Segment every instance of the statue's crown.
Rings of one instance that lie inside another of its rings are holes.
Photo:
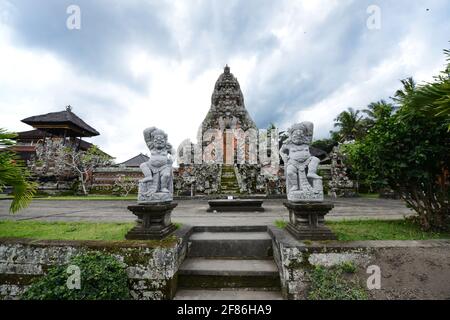
[[[312,141],[314,126],[312,122],[306,122],[299,123],[292,125],[292,127],[288,129],[289,135],[292,135],[294,131],[299,130],[303,131],[303,135],[306,139],[308,143],[311,143]]]

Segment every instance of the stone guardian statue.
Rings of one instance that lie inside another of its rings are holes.
[[[171,156],[175,153],[172,147],[168,142],[167,134],[163,131],[155,127],[144,129],[144,139],[150,151],[150,160],[140,165],[140,167],[144,175],[143,179],[139,181],[138,202],[140,204],[160,202],[167,202],[173,200],[173,174],[172,165],[173,161]]]
[[[316,202],[323,201],[323,189],[322,178],[317,174],[317,170],[320,160],[316,157],[312,156],[310,152],[309,147],[312,141],[314,124],[310,122],[301,122],[293,125],[288,131],[289,136],[287,140],[281,148],[280,152],[285,164],[286,186],[288,200],[294,202]]]

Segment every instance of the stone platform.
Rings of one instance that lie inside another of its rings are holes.
[[[132,205],[127,208],[137,216],[136,226],[127,233],[125,237],[128,240],[158,240],[166,237],[176,230],[176,226],[171,221],[171,212],[179,204],[172,202],[166,202],[162,203]]]
[[[212,200],[208,201],[209,207],[206,212],[254,212],[256,211],[261,212],[265,210],[262,206],[263,202],[262,200],[244,199],[223,199],[219,200]]]
[[[330,202],[296,202],[286,201],[282,204],[289,210],[289,222],[286,227],[286,230],[290,232],[297,240],[334,240],[337,238],[330,229],[325,226],[325,221],[324,216],[333,209],[334,205]]]

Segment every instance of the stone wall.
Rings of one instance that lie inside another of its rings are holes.
[[[450,256],[450,240],[398,241],[318,242],[305,243],[297,241],[284,230],[274,227],[269,227],[268,231],[272,235],[274,258],[280,272],[283,297],[287,299],[301,300],[306,298],[310,284],[308,279],[308,272],[315,266],[331,267],[346,262],[351,262],[356,268],[356,277],[362,286],[367,289],[366,284],[368,278],[367,267],[374,265],[379,266],[381,273],[381,290],[367,290],[369,299],[450,299],[450,270],[449,266]]]
[[[135,184],[135,189],[130,192],[133,193],[137,193],[138,187],[138,181],[144,177],[144,176],[140,168],[125,167],[115,166],[105,167],[95,169],[92,175],[90,182],[90,193],[97,194],[113,194],[116,181],[122,176],[130,179],[134,180]]]
[[[49,268],[55,265],[67,264],[71,257],[79,253],[90,251],[100,251],[109,253],[125,264],[129,280],[130,293],[134,299],[159,300],[173,298],[176,290],[177,272],[180,265],[184,259],[187,251],[187,246],[191,228],[185,227],[177,230],[175,237],[161,242],[155,241],[118,241],[114,242],[92,241],[48,241],[9,239],[0,239],[0,299],[19,299],[21,294],[26,290],[32,280],[45,274]]]

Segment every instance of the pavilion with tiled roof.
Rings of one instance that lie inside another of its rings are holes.
[[[99,132],[90,126],[75,114],[74,114],[70,105],[64,111],[48,113],[46,114],[29,117],[21,121],[37,129],[53,135],[64,137],[89,137],[98,136]]]

